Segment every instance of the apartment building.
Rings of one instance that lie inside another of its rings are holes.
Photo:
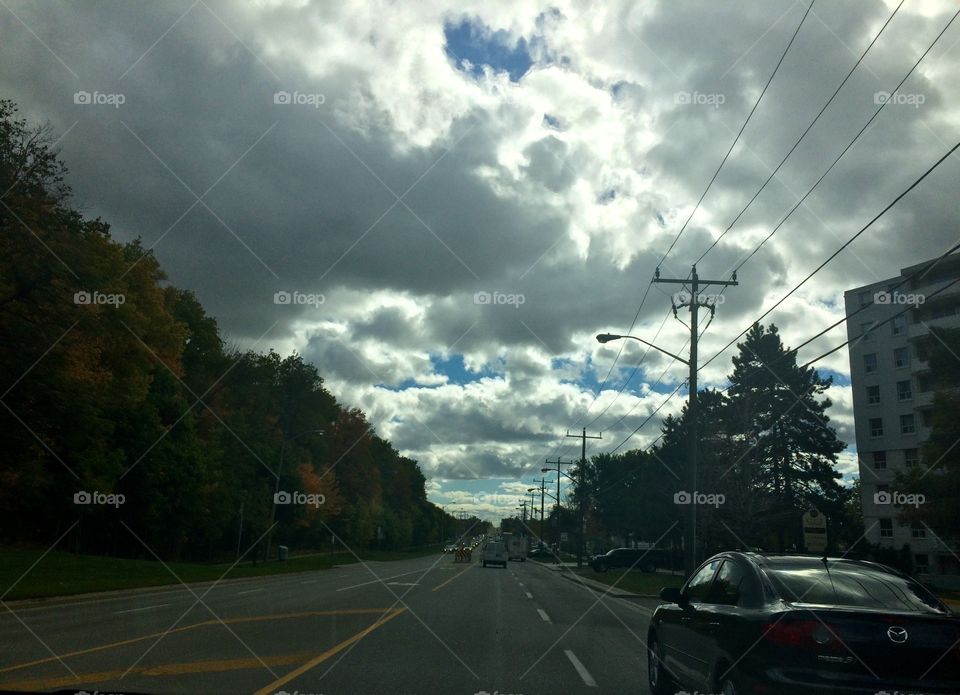
[[[931,327],[960,328],[960,283],[935,296],[930,296],[960,276],[960,254],[952,254],[939,262],[929,261],[902,269],[899,276],[846,291],[844,308],[848,317],[863,306],[865,310],[847,320],[856,437],[866,537],[871,542],[898,549],[909,543],[917,574],[960,574],[960,543],[955,539],[939,539],[921,524],[913,525],[898,520],[898,504],[910,503],[897,495],[895,473],[922,464],[923,444],[929,439],[934,390],[939,386],[925,359]],[[906,308],[904,315],[888,320]]]

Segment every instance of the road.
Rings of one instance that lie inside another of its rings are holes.
[[[511,562],[507,569],[454,563],[448,554],[410,560],[350,565],[325,571],[71,599],[6,604],[0,620],[0,688],[29,691],[63,689],[109,692],[166,693],[291,693],[305,694],[404,693],[647,693],[644,641],[653,601],[606,597],[539,564]]]

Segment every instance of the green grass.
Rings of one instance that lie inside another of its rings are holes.
[[[678,575],[655,573],[645,573],[637,571],[621,570],[611,570],[604,573],[598,573],[589,568],[578,569],[572,570],[582,576],[605,584],[612,585],[616,584],[617,589],[639,594],[658,595],[661,589],[665,587],[681,587],[684,579]]]
[[[41,598],[93,592],[136,588],[195,582],[231,579],[298,572],[326,570],[333,566],[357,562],[357,557],[347,552],[313,554],[300,557],[292,557],[287,561],[253,565],[246,562],[231,569],[231,563],[213,564],[174,562],[165,564],[152,560],[126,559],[52,551],[44,555],[42,550],[0,548],[0,598],[7,601],[30,598]],[[404,552],[394,551],[366,551],[360,553],[361,559],[368,561],[393,561],[436,554],[436,549]]]

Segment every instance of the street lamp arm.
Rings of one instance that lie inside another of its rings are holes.
[[[621,335],[605,333],[596,335],[596,340],[602,344],[618,339],[627,338],[635,340],[679,361],[684,364],[689,366],[690,362],[686,359],[659,347],[647,341],[635,336],[629,335]]]

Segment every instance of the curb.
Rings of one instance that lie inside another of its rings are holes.
[[[639,594],[619,589],[607,584],[590,579],[574,573],[573,571],[565,567],[556,565],[548,567],[537,562],[549,570],[560,574],[560,576],[581,585],[597,591],[601,591],[610,597],[635,599],[646,598],[659,598],[659,595]]]

